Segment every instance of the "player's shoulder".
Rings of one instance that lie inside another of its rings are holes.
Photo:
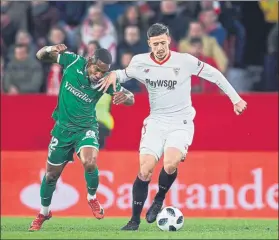
[[[184,53],[173,51],[171,51],[171,54],[174,58],[179,59],[184,59],[188,57],[186,56],[190,55],[188,53]]]
[[[188,53],[172,52],[173,56],[174,56],[176,61],[181,61],[179,60],[183,61],[181,63],[185,64],[185,62],[193,62],[193,60],[197,59],[192,55]]]
[[[65,51],[65,52],[59,54],[61,55],[65,55],[63,56],[71,59],[86,60],[84,57],[73,52],[69,51]]]
[[[70,57],[75,57],[79,56],[75,53],[70,51],[66,51],[59,54],[62,55]]]
[[[79,61],[83,62],[87,62],[87,59],[84,57],[80,55],[77,55]]]
[[[146,63],[146,60],[150,58],[149,57],[150,53],[144,53],[140,54],[134,55],[132,59],[134,63],[141,64]]]

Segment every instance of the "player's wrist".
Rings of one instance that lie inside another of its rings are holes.
[[[117,70],[115,70],[110,73],[115,76],[117,78],[118,77]]]
[[[233,105],[234,105],[238,104],[242,99],[238,94],[236,96],[232,97],[232,100],[231,98]]]
[[[120,76],[119,75],[118,70],[115,70],[110,73],[114,76],[112,77],[116,77],[114,78],[119,81],[120,80]]]

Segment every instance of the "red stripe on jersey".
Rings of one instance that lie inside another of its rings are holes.
[[[160,65],[164,64],[165,63],[169,60],[171,56],[171,52],[169,52],[169,55],[161,62],[157,61],[153,55],[153,53],[150,53],[150,58],[156,63]]]
[[[203,69],[204,67],[204,62],[203,65],[201,69],[197,75],[198,77],[199,75]]]

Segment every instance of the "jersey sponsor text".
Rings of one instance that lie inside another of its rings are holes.
[[[176,89],[175,88],[175,84],[176,86],[177,82],[176,80],[159,80],[153,81],[149,79],[146,79],[146,84],[148,84],[153,87],[155,88],[158,87],[165,87],[170,90]]]
[[[69,91],[74,95],[79,98],[88,103],[90,103],[94,100],[92,99],[90,99],[88,95],[79,90],[74,87],[68,82],[66,82],[65,87],[68,91]]]

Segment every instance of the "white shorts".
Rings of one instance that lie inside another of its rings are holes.
[[[192,143],[194,132],[194,125],[193,121],[184,121],[173,123],[167,123],[156,119],[148,118],[144,120],[143,125],[141,137],[140,148],[140,154],[149,154],[155,156],[158,161],[167,148],[171,147],[176,148],[182,152],[183,156],[183,160],[187,153],[188,148]]]

